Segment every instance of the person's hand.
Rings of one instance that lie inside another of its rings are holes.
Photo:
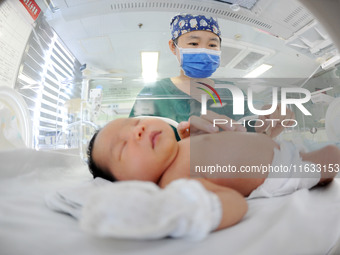
[[[177,128],[177,131],[181,139],[187,138],[191,135],[197,135],[211,133],[217,133],[221,129],[224,131],[237,131],[246,132],[246,128],[240,124],[224,115],[220,115],[212,111],[208,111],[206,115],[201,115],[200,117],[196,116],[191,116],[188,121],[180,122]],[[216,123],[214,127],[214,120],[218,119],[223,121]]]
[[[286,126],[290,126],[294,124],[294,122],[289,120],[294,119],[295,121],[295,115],[291,110],[287,108],[286,111],[286,115],[281,115],[281,105],[280,104],[272,114],[268,115],[262,115],[258,118],[264,122],[263,126],[259,127],[255,127],[256,132],[263,133],[264,133],[273,138],[280,134],[284,129],[285,128],[282,124],[281,124],[283,120],[288,120],[283,123]],[[272,106],[270,105],[266,105],[262,107],[263,110],[268,109]],[[256,123],[256,126],[258,126],[263,123]]]

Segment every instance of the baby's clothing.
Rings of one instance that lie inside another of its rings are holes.
[[[288,141],[279,142],[280,149],[274,149],[274,155],[271,167],[273,171],[269,172],[268,176],[263,184],[253,191],[248,197],[248,199],[263,197],[271,197],[285,195],[292,193],[297,190],[306,188],[309,189],[316,185],[319,181],[321,176],[320,169],[318,169],[317,165],[310,162],[304,161],[301,158],[299,148],[293,143]]]
[[[152,182],[136,181],[123,181],[106,186],[95,191],[83,206],[80,219],[80,225],[84,231],[100,236],[107,236],[119,238],[136,239],[156,239],[168,236],[178,238],[184,238],[194,240],[200,240],[206,237],[209,233],[217,228],[222,218],[222,208],[221,203],[217,195],[205,189],[201,183],[195,180],[180,179],[170,183],[164,190]]]
[[[81,228],[87,232],[99,236],[133,239],[157,239],[166,237],[183,238],[194,240],[201,240],[218,227],[222,217],[222,208],[221,203],[217,195],[205,189],[201,183],[195,180],[181,179],[174,181],[163,189],[154,183],[142,181],[124,181],[113,183],[98,177],[93,180],[74,187],[66,188],[46,195],[45,200],[47,206],[53,210],[71,215],[80,221]]]

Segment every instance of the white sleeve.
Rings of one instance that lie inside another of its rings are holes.
[[[138,239],[157,239],[169,236],[177,238],[186,238],[194,240],[200,240],[206,237],[209,232],[217,228],[221,220],[222,212],[220,201],[216,194],[206,190],[200,182],[193,180],[181,179],[173,182],[164,189],[160,189],[156,184],[149,182],[132,181],[118,182],[100,189],[88,200],[83,209],[80,220],[81,228],[86,231],[95,235],[119,238]]]

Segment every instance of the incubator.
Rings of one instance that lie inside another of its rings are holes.
[[[246,92],[250,86],[255,93],[253,106],[259,109],[264,105],[272,103],[272,88],[295,87],[309,89],[312,99],[303,105],[312,113],[308,117],[292,105],[296,118],[296,125],[287,128],[279,139],[299,139],[314,143],[335,142],[339,140],[338,128],[340,84],[339,58],[338,50],[323,25],[299,1],[211,1],[114,1],[84,2],[55,0],[51,1],[35,1],[41,12],[35,19],[27,14],[27,5],[3,0],[0,7],[3,14],[1,20],[2,32],[1,37],[3,62],[1,71],[2,101],[5,105],[11,104],[12,112],[17,118],[16,129],[27,146],[39,150],[72,149],[79,150],[83,159],[88,142],[94,131],[113,119],[129,116],[138,94],[144,87],[164,78],[176,76],[181,68],[167,46],[170,35],[168,28],[171,17],[179,12],[201,13],[214,16],[219,19],[222,35],[220,66],[211,78],[215,81],[234,85]],[[135,115],[158,115],[149,100],[169,100],[168,96],[154,94],[141,96],[136,104],[143,102],[142,106],[135,105]],[[15,20],[18,31],[25,30],[25,43],[11,43],[20,35],[14,32],[9,20]],[[256,78],[244,78],[252,71],[264,64],[272,68]],[[2,130],[12,125],[3,118]],[[187,100],[186,96],[173,94],[173,98]],[[299,98],[299,94],[291,94],[292,98]],[[16,50],[14,57],[9,55]],[[154,66],[152,71],[145,69]],[[4,98],[11,98],[9,103]],[[16,92],[9,92],[10,88]]]
[[[287,106],[295,115],[294,121],[276,139],[293,141],[307,151],[329,144],[340,144],[340,38],[338,30],[340,4],[337,0],[121,0],[0,0],[0,222],[0,250],[5,254],[58,254],[62,251],[71,254],[208,254],[292,254],[340,254],[340,230],[340,181],[336,179],[329,186],[310,190],[301,190],[290,195],[269,199],[254,199],[249,201],[249,212],[242,222],[230,228],[210,234],[204,242],[191,243],[186,240],[168,238],[155,241],[129,241],[111,238],[94,238],[81,231],[76,221],[66,216],[67,210],[60,214],[46,208],[46,194],[59,192],[59,198],[53,206],[66,206],[72,212],[80,213],[84,197],[103,185],[100,179],[94,182],[85,162],[88,144],[94,133],[112,120],[123,117],[135,116],[141,118],[149,116],[158,117],[159,107],[165,102],[170,106],[166,111],[174,117],[165,120],[174,127],[188,118],[182,112],[200,115],[205,108],[191,106],[200,100],[206,103],[205,107],[214,110],[223,107],[233,111],[236,94],[222,86],[231,86],[239,93],[247,106],[234,116],[237,124],[254,125],[260,109],[266,105],[272,105],[277,97],[277,105]],[[217,18],[221,31],[221,58],[219,67],[208,80],[219,88],[217,95],[206,86],[204,91],[191,84],[200,93],[191,97],[179,90],[167,94],[155,89],[156,84],[171,83],[171,78],[178,76],[181,69],[179,61],[169,48],[170,31],[169,27],[172,17],[179,13],[202,14]],[[155,212],[140,198],[138,189],[132,189],[127,182],[127,189],[136,192],[131,205],[136,207],[135,200],[145,207],[145,212]],[[203,199],[199,192],[190,193],[183,184],[183,191],[192,200]],[[127,193],[118,190],[119,198],[123,205]],[[204,225],[207,216],[202,214],[196,219]],[[186,204],[174,205],[176,213]],[[106,197],[108,202],[113,196],[110,191]],[[184,195],[174,197],[175,202]],[[121,209],[113,204],[112,209]],[[136,214],[140,210],[129,210]]]

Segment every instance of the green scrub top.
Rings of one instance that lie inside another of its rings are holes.
[[[201,116],[201,103],[191,97],[177,88],[173,83],[170,78],[165,78],[149,85],[143,88],[138,95],[131,111],[129,117],[142,116],[157,116],[170,118],[178,122],[187,121],[191,115]],[[245,105],[244,103],[245,115],[233,115],[233,104],[232,95],[230,91],[226,89],[216,89],[221,98],[223,105],[218,104],[214,104],[213,100],[209,99],[207,102],[207,110],[215,112],[219,114],[227,116],[232,119],[237,120],[245,116],[251,115],[251,114],[245,101]],[[246,124],[247,131],[254,132],[254,128]],[[175,131],[177,139],[179,139],[177,132]],[[220,82],[215,81],[216,84]]]

